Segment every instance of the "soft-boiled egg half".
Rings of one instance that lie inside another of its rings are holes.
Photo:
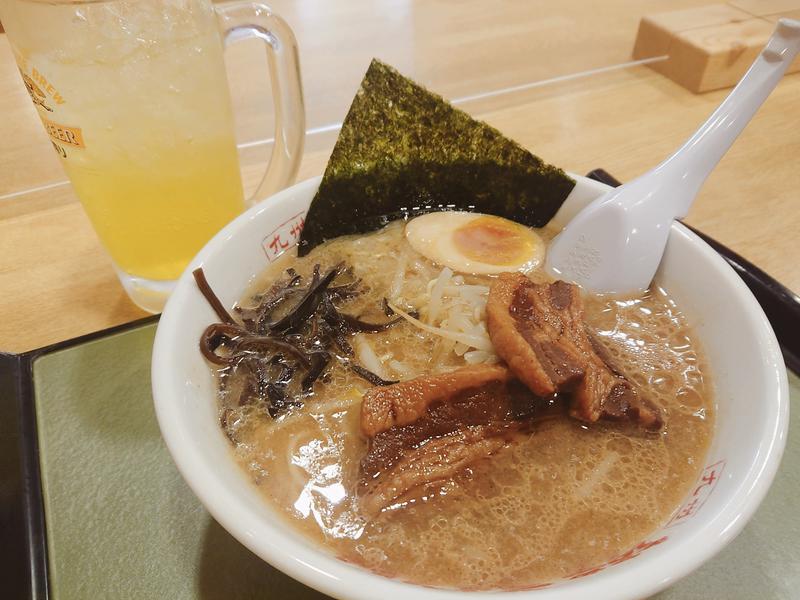
[[[485,214],[455,211],[430,213],[410,220],[405,227],[405,234],[408,241],[415,250],[438,264],[462,273],[479,274],[493,274],[511,271],[530,271],[542,262],[545,252],[545,243],[533,230],[510,220]]]

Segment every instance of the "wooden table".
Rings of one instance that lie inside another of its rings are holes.
[[[450,99],[462,99],[459,106],[492,124],[545,159],[579,174],[601,166],[623,180],[635,177],[673,151],[719,103],[726,92],[693,95],[644,66],[627,66],[639,19],[644,13],[707,4],[706,0],[622,0],[604,4],[603,11],[589,11],[582,0],[511,2],[398,0],[330,2],[283,0],[270,3],[293,26],[300,44],[310,131],[299,179],[322,173],[336,132],[314,132],[342,118],[371,56],[379,56]],[[5,36],[0,34],[0,245],[0,351],[21,352],[146,316],[126,297],[53,152],[21,82]],[[800,209],[800,76],[787,76],[709,179],[687,220],[751,260],[795,291],[800,292]],[[260,49],[246,43],[229,51],[230,76],[245,185],[251,189],[259,178],[270,147],[271,109]]]

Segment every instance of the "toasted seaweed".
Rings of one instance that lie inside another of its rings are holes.
[[[393,219],[442,210],[468,210],[501,216],[532,227],[543,227],[553,217],[576,183],[561,170],[544,162],[490,126],[471,117],[378,60],[373,59],[346,117],[319,188],[308,211],[298,250],[301,257],[326,240],[348,234],[364,233],[378,229]]]

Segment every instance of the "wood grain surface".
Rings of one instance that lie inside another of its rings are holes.
[[[272,2],[296,31],[301,49],[310,130],[341,121],[370,57],[378,55],[451,99],[478,96],[459,105],[470,113],[489,122],[542,157],[578,174],[601,166],[624,181],[642,173],[674,150],[708,115],[725,96],[725,90],[696,96],[644,66],[626,66],[642,14],[709,3],[701,1],[620,0],[605,4],[601,14],[590,14],[579,0],[486,3],[474,1],[292,2]],[[125,295],[46,138],[17,73],[7,40],[0,34],[0,140],[0,297],[0,351],[21,352],[145,316]],[[687,220],[751,260],[795,291],[800,291],[800,209],[800,103],[800,73],[785,78],[712,175]],[[270,149],[271,115],[268,85],[259,49],[244,43],[229,52],[230,83],[237,116],[237,139],[249,145],[240,152],[245,187],[252,189],[260,177]],[[336,137],[335,130],[309,135],[299,180],[321,173]]]

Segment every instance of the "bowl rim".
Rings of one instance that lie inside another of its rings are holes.
[[[787,376],[778,342],[762,309],[742,280],[717,252],[682,224],[674,222],[671,231],[706,257],[746,305],[746,316],[759,333],[758,343],[765,352],[763,364],[773,385],[764,395],[765,405],[772,407],[768,423],[769,437],[757,468],[746,472],[736,492],[710,519],[701,521],[691,535],[669,549],[656,561],[643,557],[626,563],[624,569],[610,569],[592,576],[537,590],[472,592],[431,588],[387,578],[340,560],[322,550],[298,542],[263,518],[238,512],[235,517],[229,508],[237,506],[237,495],[221,484],[214,470],[190,451],[192,432],[183,428],[178,402],[172,402],[176,376],[169,370],[171,341],[184,313],[179,305],[180,290],[194,284],[191,272],[224,248],[227,241],[273,205],[299,194],[313,194],[322,177],[313,177],[287,188],[245,211],[216,234],[193,259],[181,276],[162,314],[155,337],[152,361],[152,389],[157,418],[163,439],[180,473],[199,500],[217,521],[239,541],[261,558],[294,579],[331,596],[367,600],[378,598],[429,598],[439,600],[462,600],[465,594],[477,599],[508,597],[548,600],[586,597],[590,592],[595,600],[617,600],[637,598],[658,592],[694,570],[715,555],[740,532],[763,500],[777,471],[786,441],[789,422],[789,397]],[[609,186],[570,173],[577,181],[602,193]],[[271,537],[263,538],[255,534],[255,529],[270,530]],[[706,543],[696,543],[701,537]]]

